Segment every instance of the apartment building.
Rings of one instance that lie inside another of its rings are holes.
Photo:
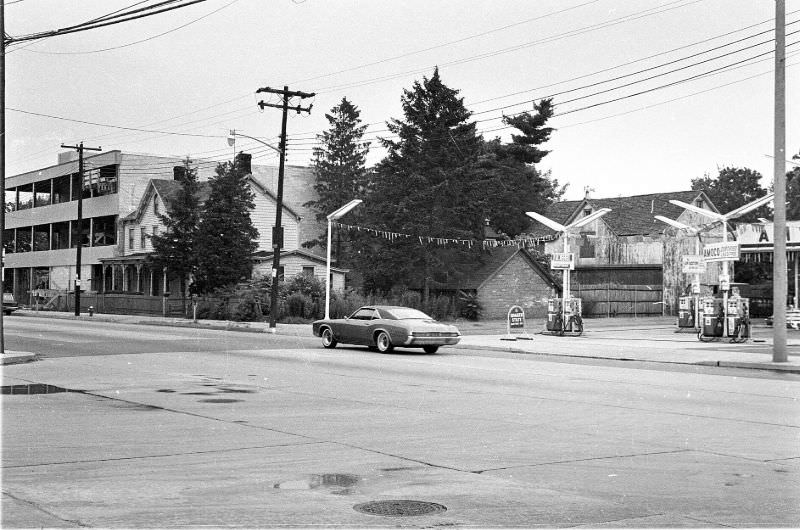
[[[76,246],[82,241],[81,274],[83,290],[100,290],[102,286],[101,260],[118,255],[120,238],[118,221],[136,209],[149,182],[153,178],[172,179],[175,167],[183,164],[181,158],[125,153],[115,150],[84,157],[84,175],[81,183],[76,152],[59,153],[58,164],[6,178],[5,190],[6,225],[3,236],[5,257],[4,276],[4,291],[13,292],[20,303],[29,304],[35,291],[43,295],[50,291],[67,291],[73,289],[76,276]],[[200,171],[206,180],[214,171],[210,164]],[[82,224],[78,223],[78,197],[82,195]]]

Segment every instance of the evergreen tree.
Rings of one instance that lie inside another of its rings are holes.
[[[369,150],[368,143],[361,141],[367,127],[361,124],[360,111],[344,97],[340,104],[332,108],[330,113],[326,115],[330,129],[316,136],[322,147],[314,147],[313,167],[316,179],[315,188],[319,199],[303,204],[317,211],[316,217],[318,221],[324,222],[329,214],[353,199],[364,197],[367,191],[368,175],[366,168],[366,158]],[[315,240],[303,244],[307,247],[324,246],[328,243],[326,231]]]
[[[386,126],[398,139],[381,139],[388,152],[386,158],[376,167],[373,191],[364,205],[364,213],[370,217],[372,225],[388,231],[410,234],[420,237],[394,240],[388,244],[374,244],[361,250],[365,262],[362,267],[368,287],[385,290],[399,283],[420,283],[424,286],[423,297],[427,298],[433,270],[458,274],[458,249],[447,249],[426,240],[427,236],[457,239],[471,239],[481,236],[483,220],[472,205],[481,191],[473,181],[474,173],[469,169],[481,153],[483,141],[476,133],[475,123],[468,123],[471,114],[465,107],[457,91],[446,86],[442,81],[437,68],[431,78],[413,84],[411,90],[405,90],[401,99],[404,120],[392,119]]]
[[[702,178],[693,179],[691,183],[691,189],[705,192],[719,211],[724,214],[753,201],[767,194],[767,190],[762,187],[759,181],[763,178],[759,172],[746,168],[725,167],[720,169],[717,177],[713,178],[707,175]],[[771,217],[770,206],[763,206],[736,219],[740,222],[754,222],[760,217]]]
[[[786,220],[800,220],[800,167],[794,167],[786,176],[787,192],[786,190],[787,207]],[[800,161],[800,152],[792,157],[792,160]]]
[[[169,202],[169,210],[158,215],[165,228],[162,234],[152,236],[151,241],[155,252],[147,259],[157,267],[166,268],[169,275],[180,279],[181,283],[182,294],[185,294],[186,280],[194,273],[197,262],[197,255],[195,251],[195,243],[200,216],[200,209],[197,194],[197,170],[191,166],[191,160],[187,158],[184,162],[183,170],[180,181],[181,186],[177,193]]]
[[[202,208],[196,243],[196,249],[198,257],[197,277],[197,287],[200,292],[210,292],[218,288],[233,284],[250,275],[252,268],[252,255],[257,247],[258,230],[253,226],[250,213],[254,206],[254,195],[249,185],[247,176],[242,169],[231,163],[217,165],[215,178],[210,179],[210,195]]]

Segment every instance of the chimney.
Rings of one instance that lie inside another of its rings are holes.
[[[252,154],[241,152],[236,155],[236,166],[245,174],[252,174],[251,166]]]
[[[186,174],[186,168],[182,165],[180,166],[174,166],[173,169],[173,176],[174,180],[179,182],[183,182]]]

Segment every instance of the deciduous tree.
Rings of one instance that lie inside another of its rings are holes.
[[[751,202],[767,194],[767,190],[761,186],[760,181],[762,177],[759,172],[746,168],[724,167],[719,169],[718,175],[713,178],[707,175],[701,178],[693,179],[691,183],[692,190],[705,192],[718,210],[722,213],[726,213]],[[769,206],[763,206],[736,219],[741,222],[754,222],[760,217],[771,217],[771,210]]]

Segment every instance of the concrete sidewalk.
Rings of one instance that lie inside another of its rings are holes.
[[[581,337],[553,336],[542,333],[544,323],[528,321],[527,334],[508,336],[505,321],[456,322],[463,335],[459,345],[451,348],[465,348],[551,356],[625,360],[655,363],[670,363],[745,368],[800,373],[800,331],[788,329],[788,361],[780,363],[772,362],[772,329],[758,321],[754,322],[751,341],[741,344],[733,344],[727,341],[700,342],[694,333],[676,333],[675,317],[586,319],[585,324],[586,330]],[[266,322],[239,322],[204,320],[194,322],[190,319],[127,315],[94,314],[75,317],[72,313],[19,310],[12,318],[33,318],[112,322],[131,324],[167,326],[263,333],[269,330]],[[276,328],[276,334],[303,337],[311,337],[311,324],[279,324]],[[34,354],[21,352],[6,352],[2,357],[4,364],[35,360]]]

